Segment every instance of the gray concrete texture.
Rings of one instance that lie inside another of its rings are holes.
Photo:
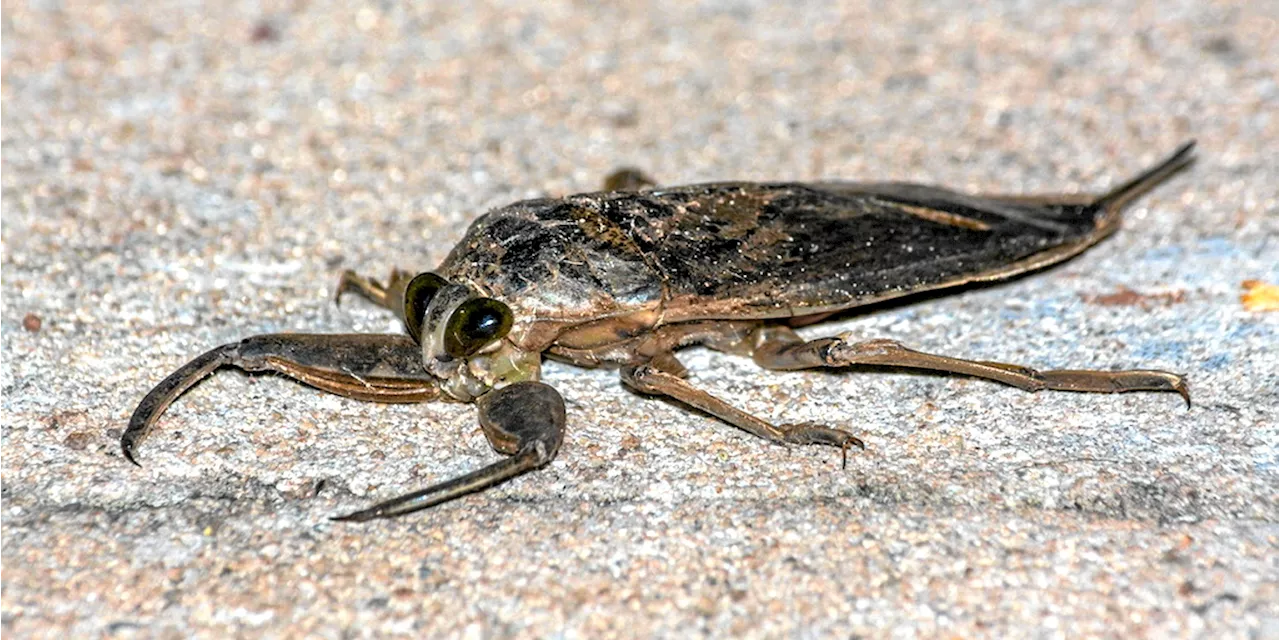
[[[1242,305],[1243,281],[1277,284],[1277,19],[1275,2],[913,2],[786,7],[781,3],[381,3],[334,2],[108,3],[44,1],[3,3],[3,631],[6,637],[691,637],[1277,637],[1277,313]],[[330,297],[343,268],[370,274],[434,267],[478,214],[520,198],[594,190],[611,168],[635,164],[666,182],[831,178],[923,181],[976,192],[1102,191],[1193,137],[1200,141],[1199,163],[1136,204],[1116,236],[1073,262],[1008,283],[880,309],[804,332],[890,338],[930,351],[1052,368],[1160,368],[1188,374],[1196,404],[1188,411],[1174,395],[1030,394],[981,380],[906,372],[766,373],[744,359],[695,349],[683,354],[693,381],[772,421],[823,421],[862,433],[869,446],[841,470],[838,451],[770,446],[716,420],[623,390],[614,372],[548,364],[544,377],[566,397],[571,427],[559,458],[544,471],[415,516],[360,525],[330,523],[327,518],[496,460],[467,405],[366,405],[277,378],[221,372],[179,400],[140,449],[141,469],[121,459],[117,439],[136,402],[163,376],[206,348],[264,331],[400,332],[390,315],[356,298],[336,307]]]

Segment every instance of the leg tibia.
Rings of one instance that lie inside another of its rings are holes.
[[[996,362],[967,360],[913,350],[893,340],[873,340],[851,343],[841,338],[824,338],[806,342],[789,329],[772,327],[756,343],[753,358],[759,364],[768,369],[786,370],[857,365],[875,365],[917,368],[968,375],[993,380],[1029,391],[1038,391],[1043,389],[1103,393],[1138,391],[1169,391],[1179,393],[1190,404],[1185,378],[1176,374],[1154,370],[1103,371],[1085,370],[1049,370],[1041,371],[1018,365]]]

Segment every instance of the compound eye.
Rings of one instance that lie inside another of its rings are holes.
[[[470,356],[489,343],[506,335],[512,327],[513,319],[511,310],[502,302],[489,298],[473,298],[459,305],[447,322],[444,335],[444,347],[447,354],[455,358],[460,358]]]
[[[422,325],[427,309],[435,295],[448,284],[444,279],[434,273],[424,272],[412,278],[406,287],[404,299],[404,320],[406,327],[414,341],[421,344],[421,337]]]

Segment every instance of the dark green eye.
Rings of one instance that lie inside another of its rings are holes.
[[[444,279],[434,273],[424,272],[412,278],[406,287],[404,299],[404,321],[407,329],[415,342],[421,343],[421,326],[428,307],[432,299],[440,289],[448,285]]]
[[[488,298],[473,298],[459,305],[448,320],[444,335],[444,346],[446,353],[455,358],[459,358],[469,356],[487,344],[506,335],[513,325],[513,317],[509,308],[503,303],[497,300]]]

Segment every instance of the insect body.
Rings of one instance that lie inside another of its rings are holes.
[[[669,188],[635,188],[636,173],[621,174],[625,188],[561,198],[522,201],[480,216],[436,271],[415,275],[395,269],[386,284],[347,271],[337,292],[356,291],[400,316],[409,335],[264,334],[213,349],[174,372],[151,391],[135,410],[120,445],[131,462],[139,442],[176,397],[220,366],[278,372],[324,390],[359,399],[382,402],[456,401],[477,403],[481,427],[495,450],[511,456],[477,471],[336,519],[360,521],[412,512],[479,490],[548,464],[562,444],[566,411],[558,391],[538,381],[544,355],[582,366],[618,367],[624,383],[643,394],[667,396],[777,444],[863,445],[848,431],[817,424],[771,424],[691,385],[674,352],[692,344],[750,357],[764,368],[779,370],[874,365],[922,368],[990,379],[1031,391],[1046,389],[1089,392],[1174,391],[1190,402],[1183,377],[1155,370],[1102,371],[1036,370],[1010,364],[967,360],[917,351],[888,340],[852,342],[836,337],[804,341],[792,329],[862,305],[919,292],[1005,278],[1068,259],[1115,231],[1123,207],[1191,162],[1193,143],[1185,144],[1166,160],[1102,196],[970,196],[935,187],[896,183],[718,183]]]

